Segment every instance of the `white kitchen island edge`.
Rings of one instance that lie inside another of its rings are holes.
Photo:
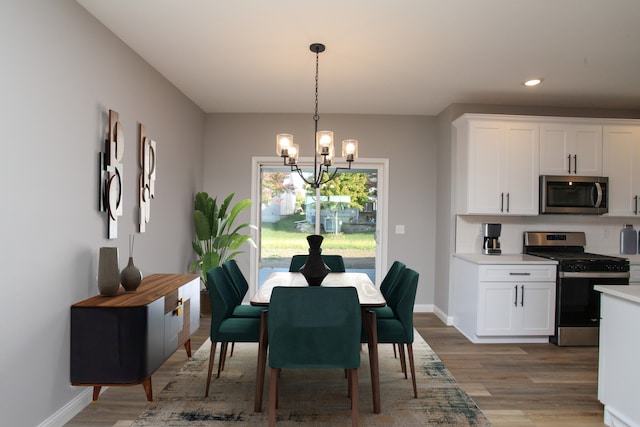
[[[598,386],[598,398],[604,405],[604,423],[609,426],[616,427],[640,427],[640,407],[637,396],[637,385],[640,381],[640,367],[638,363],[640,352],[640,339],[638,339],[638,330],[640,330],[640,286],[610,285],[597,285],[593,288],[601,293],[601,311]]]

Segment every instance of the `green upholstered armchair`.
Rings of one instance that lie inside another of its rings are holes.
[[[269,422],[270,426],[275,426],[279,373],[282,368],[306,368],[325,369],[338,368],[346,370],[348,375],[352,409],[352,425],[358,426],[358,369],[360,365],[360,353],[361,311],[356,289],[352,287],[275,287],[271,296],[268,315],[268,334],[269,350],[268,361],[270,368],[270,395]]]
[[[343,257],[340,255],[321,255],[324,262],[331,270],[331,272],[346,272]],[[294,255],[291,260],[289,272],[298,272],[303,266],[306,262],[308,255]]]
[[[234,294],[229,277],[222,267],[215,267],[207,272],[212,311],[210,334],[211,346],[205,395],[208,396],[217,342],[221,343],[220,357],[217,376],[219,377],[226,354],[226,345],[230,342],[259,342],[260,328],[260,318],[232,317],[233,311],[237,303],[237,298]]]

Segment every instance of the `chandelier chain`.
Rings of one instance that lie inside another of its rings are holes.
[[[319,119],[318,110],[318,104],[319,106],[318,99],[319,77],[319,53],[320,52],[316,51],[316,61],[315,82],[315,113],[313,118],[316,123]]]

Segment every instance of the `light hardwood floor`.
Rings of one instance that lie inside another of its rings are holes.
[[[438,355],[455,378],[483,411],[494,426],[524,427],[539,426],[574,426],[578,427],[603,426],[603,407],[597,399],[597,378],[598,350],[594,347],[557,347],[551,344],[472,344],[454,328],[444,325],[435,315],[428,313],[415,314],[415,327]],[[65,426],[72,427],[110,426],[121,420],[134,420],[147,405],[142,385],[128,387],[112,387],[102,394],[98,402],[88,406]],[[186,353],[182,347],[152,376],[153,394],[159,393],[185,362]],[[200,329],[192,339],[193,352],[208,338],[210,318],[202,317]]]

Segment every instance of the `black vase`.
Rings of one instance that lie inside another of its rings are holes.
[[[321,254],[321,245],[324,238],[320,235],[310,235],[306,237],[309,244],[309,254],[305,264],[300,269],[301,272],[310,286],[319,286],[327,275],[331,270],[323,261]]]

